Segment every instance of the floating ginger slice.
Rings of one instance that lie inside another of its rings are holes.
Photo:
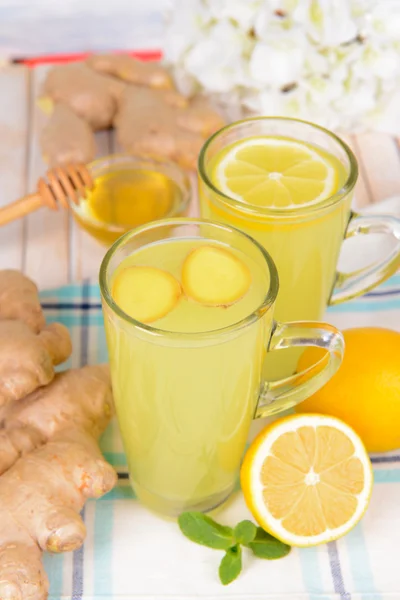
[[[185,294],[193,300],[202,304],[210,306],[226,306],[234,303],[244,296],[250,288],[251,282],[251,273],[245,264],[231,252],[223,248],[213,245],[205,245],[196,249],[189,254],[184,262],[182,270],[182,283]]]
[[[145,266],[136,266],[127,268],[119,273],[114,282],[112,290],[112,295],[115,301],[126,314],[135,319],[143,323],[150,323],[163,317],[169,313],[176,305],[181,295],[181,287],[178,281],[169,273],[157,268]]]

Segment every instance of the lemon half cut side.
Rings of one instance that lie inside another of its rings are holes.
[[[338,419],[321,415],[305,414],[286,417],[268,426],[260,433],[248,450],[241,469],[241,483],[246,502],[261,527],[289,545],[304,547],[325,543],[339,538],[351,530],[365,513],[371,495],[373,480],[371,463],[360,438],[351,428]]]

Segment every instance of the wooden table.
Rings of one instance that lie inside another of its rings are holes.
[[[0,229],[0,268],[16,268],[22,270],[37,282],[40,288],[54,287],[85,278],[96,278],[105,249],[79,228],[68,213],[62,211],[56,212],[42,210]],[[0,70],[0,206],[5,204],[35,189],[37,180],[46,170],[46,166],[42,160],[38,140],[41,123],[40,113],[34,106],[40,84],[48,67],[38,67],[31,69],[21,66],[12,66]],[[382,134],[366,133],[354,136],[344,136],[356,154],[360,167],[360,179],[357,185],[355,204],[356,208],[361,208],[395,194],[400,194],[400,152],[398,144],[393,138]],[[110,132],[97,133],[98,156],[115,151],[114,139]],[[192,211],[197,212],[194,205]]]

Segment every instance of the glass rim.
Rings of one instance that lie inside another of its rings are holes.
[[[209,137],[202,147],[198,159],[198,172],[202,182],[218,196],[220,201],[236,209],[242,213],[254,215],[260,215],[268,217],[289,217],[301,215],[305,216],[329,208],[342,200],[345,196],[351,192],[357,182],[358,174],[358,164],[354,154],[348,145],[336,134],[321,126],[308,121],[290,117],[270,116],[255,116],[236,121],[223,127]],[[213,142],[221,135],[243,124],[264,121],[269,122],[274,121],[298,123],[319,131],[329,137],[343,149],[346,154],[349,161],[350,167],[348,175],[343,185],[338,191],[321,202],[314,205],[285,208],[263,207],[238,200],[222,192],[211,180],[208,174],[205,163],[206,153]]]
[[[162,337],[170,337],[182,339],[200,339],[213,337],[243,328],[259,319],[275,302],[279,287],[279,280],[277,268],[270,254],[255,240],[250,236],[236,228],[205,219],[180,217],[168,219],[162,219],[145,224],[126,233],[122,236],[109,248],[102,261],[99,273],[99,284],[102,297],[113,313],[130,325],[147,333]],[[268,290],[259,306],[250,313],[238,321],[225,327],[199,332],[180,332],[163,329],[141,322],[126,314],[113,299],[107,281],[108,268],[111,260],[117,251],[132,239],[145,232],[160,227],[185,226],[190,225],[206,225],[235,234],[247,240],[259,250],[267,266],[270,276]]]
[[[103,172],[112,171],[112,167],[108,168],[107,163],[111,163],[125,160],[132,164],[132,169],[138,170],[139,165],[158,166],[171,167],[175,169],[183,179],[183,185],[174,178],[173,180],[179,188],[182,193],[182,197],[178,205],[172,209],[165,218],[174,218],[174,216],[186,210],[192,198],[192,190],[190,180],[185,170],[179,166],[176,162],[144,155],[143,156],[121,152],[117,153],[111,153],[95,159],[86,165],[93,176],[92,170],[100,167],[96,176]],[[110,224],[105,227],[104,222],[91,216],[83,216],[79,211],[79,203],[77,207],[72,201],[70,204],[73,212],[87,223],[99,228],[106,229],[107,232],[124,234],[127,232],[126,227]],[[173,179],[167,174],[165,175],[170,179]]]

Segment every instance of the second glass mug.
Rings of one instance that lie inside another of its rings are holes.
[[[275,117],[257,117],[238,122],[227,126],[214,134],[204,145],[199,157],[199,185],[201,212],[202,217],[237,227],[254,238],[266,248],[271,255],[278,269],[280,284],[280,290],[275,313],[279,320],[317,320],[323,318],[326,307],[349,300],[370,290],[394,273],[400,265],[400,219],[387,215],[362,215],[351,211],[351,203],[358,174],[357,161],[349,147],[334,134],[316,125],[295,119]],[[318,146],[337,158],[345,168],[345,181],[337,193],[314,205],[291,208],[273,208],[266,206],[252,205],[230,197],[221,192],[212,180],[213,161],[217,154],[234,142],[257,136],[272,136],[290,138]],[[392,235],[397,241],[395,248],[382,260],[351,273],[341,273],[336,270],[343,239],[367,233],[384,233]],[[299,351],[288,350],[279,355],[267,357],[266,366],[269,373],[278,378],[290,375],[295,371],[300,355]]]
[[[316,322],[278,323],[272,318],[278,290],[278,275],[274,262],[264,248],[249,236],[231,227],[196,219],[170,219],[151,223],[126,234],[115,243],[106,254],[100,270],[100,283],[113,389],[118,419],[128,463],[132,485],[140,500],[158,512],[174,516],[185,510],[210,510],[224,501],[235,488],[241,460],[252,419],[276,413],[300,402],[321,387],[340,367],[344,348],[343,339],[339,331],[331,325]],[[190,333],[164,330],[135,320],[124,313],[114,301],[110,291],[114,273],[125,257],[144,247],[177,238],[214,242],[244,253],[263,276],[251,285],[262,285],[260,293],[261,302],[252,312],[237,322],[219,329]],[[316,346],[326,350],[322,359],[307,370],[280,381],[271,382],[263,379],[262,368],[266,353],[283,349]]]

